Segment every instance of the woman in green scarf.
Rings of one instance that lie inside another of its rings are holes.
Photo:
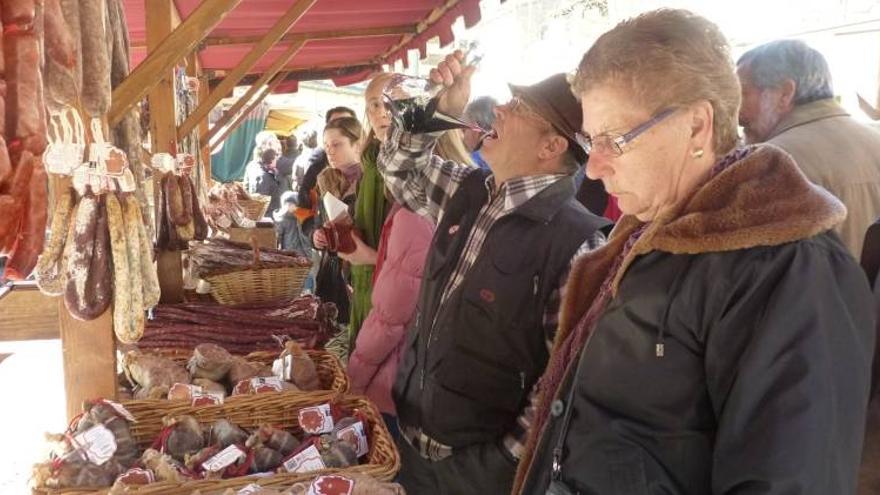
[[[376,168],[376,162],[381,142],[390,124],[390,116],[381,97],[389,74],[382,74],[372,80],[365,91],[367,123],[370,129],[364,143],[361,159],[363,174],[358,186],[354,215],[355,226],[360,235],[360,239],[355,236],[357,250],[349,255],[340,256],[351,263],[351,284],[353,291],[351,302],[351,313],[349,325],[349,334],[352,351],[359,330],[370,311],[374,270],[381,231],[389,208],[389,203],[386,198],[384,181]]]

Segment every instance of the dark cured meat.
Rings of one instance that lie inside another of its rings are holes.
[[[62,11],[63,17],[67,22],[72,41],[72,49],[74,53],[74,91],[78,95],[82,84],[82,73],[81,46],[79,4],[79,0],[59,0],[60,7]]]
[[[78,89],[79,85],[76,80],[76,66],[77,66],[75,45],[79,40],[74,40],[67,21],[64,17],[59,0],[45,0],[44,8],[45,37],[44,42],[46,58],[44,72],[44,78],[46,89],[46,103],[51,112],[58,112],[68,105],[73,105],[78,97]]]
[[[173,174],[168,174],[163,180],[165,185],[164,190],[168,215],[173,225],[180,226],[184,226],[190,222],[190,215],[186,213],[183,195],[177,177]]]
[[[5,267],[5,278],[13,280],[24,280],[31,274],[43,249],[47,219],[48,199],[48,181],[41,157],[29,155],[28,157],[33,163],[26,212],[22,220],[18,241]]]
[[[88,190],[81,200],[77,213],[77,227],[74,237],[78,249],[72,252],[68,262],[67,286],[65,292],[65,304],[73,316],[82,320],[90,320],[98,317],[108,308],[112,297],[112,279],[110,265],[110,243],[106,209],[103,196],[96,197]]]
[[[187,180],[191,193],[192,199],[192,214],[194,225],[194,236],[195,240],[205,240],[208,236],[208,227],[206,219],[200,205],[196,188],[195,183],[192,179],[188,177]]]
[[[82,102],[84,110],[92,117],[99,117],[108,112],[111,102],[111,74],[110,55],[108,51],[108,37],[105,28],[105,18],[107,14],[104,0],[80,0],[79,4],[80,12],[80,24],[82,71]]]
[[[40,68],[40,40],[35,33],[21,32],[10,34],[4,34],[3,48],[4,52],[7,89],[6,116],[6,131],[8,137],[14,137],[23,148],[35,154],[41,154],[46,147],[46,121],[42,90],[43,84]],[[14,163],[17,154],[11,148],[10,153]],[[11,139],[8,144],[10,148],[16,147]]]
[[[2,20],[4,25],[17,25],[22,28],[26,29],[33,22],[35,15],[36,5],[34,0],[6,0],[0,3],[2,6]]]
[[[0,217],[0,255],[8,255],[16,243],[20,230],[20,225],[26,206],[29,186],[34,164],[30,153],[26,151],[21,154],[21,162],[16,168],[13,176],[6,189],[0,189],[0,209],[3,213]]]
[[[63,16],[59,0],[44,0],[44,19],[45,33],[44,44],[47,60],[52,60],[64,67],[72,70],[75,66],[75,53],[73,47],[73,40],[68,25]]]

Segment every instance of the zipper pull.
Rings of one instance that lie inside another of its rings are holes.
[[[424,390],[425,380],[425,371],[423,367],[420,371],[420,390]]]
[[[525,390],[526,386],[526,376],[525,372],[520,371],[521,389],[524,390]]]
[[[533,295],[537,296],[538,295],[539,287],[539,275],[536,274],[533,278]]]

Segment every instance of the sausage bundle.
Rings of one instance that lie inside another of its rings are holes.
[[[161,180],[161,194],[159,228],[157,245],[160,249],[168,251],[188,250],[188,242],[194,240],[206,240],[208,235],[208,225],[201,207],[195,185],[191,178],[188,174],[180,174],[168,173]]]

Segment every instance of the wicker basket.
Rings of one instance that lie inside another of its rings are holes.
[[[258,194],[250,194],[251,199],[247,200],[238,200],[244,211],[247,218],[256,221],[261,219],[265,216],[268,207],[271,201],[271,197],[269,196]]]
[[[204,276],[205,280],[211,285],[211,293],[217,302],[224,305],[234,305],[255,302],[265,302],[285,298],[291,298],[299,296],[312,266],[292,266],[270,267],[262,266],[260,262],[259,247],[256,240],[252,238],[254,250],[254,257],[253,266],[240,270]]]
[[[288,484],[313,479],[316,475],[336,473],[362,473],[383,481],[391,481],[396,475],[400,466],[400,459],[394,443],[376,407],[365,397],[336,394],[331,392],[316,395],[302,396],[295,393],[264,394],[231,399],[221,405],[194,408],[185,403],[159,400],[131,401],[122,403],[137,420],[131,427],[133,436],[141,449],[147,449],[163,428],[162,418],[169,415],[192,415],[203,425],[209,425],[220,419],[226,419],[245,429],[252,429],[268,423],[301,435],[297,419],[299,409],[332,401],[346,409],[359,409],[365,414],[368,424],[370,449],[363,464],[346,468],[330,469],[300,474],[276,474],[270,478],[250,476],[220,480],[204,480],[181,483],[159,482],[148,485],[129,487],[126,492],[142,495],[188,495],[197,490],[204,494],[220,494],[227,489],[238,489],[255,482],[278,484]],[[35,492],[56,495],[82,493],[86,490],[35,490]],[[108,488],[91,493],[108,493]]]
[[[350,389],[349,379],[338,357],[326,351],[316,350],[307,350],[306,352],[315,364],[323,391],[332,391],[340,393],[347,393]],[[159,354],[172,359],[184,365],[192,355],[192,349],[164,349],[143,349],[148,353]],[[274,360],[278,359],[280,352],[258,351],[244,356],[246,360],[271,366]]]

